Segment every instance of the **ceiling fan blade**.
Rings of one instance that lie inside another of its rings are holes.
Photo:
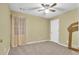
[[[58,4],[55,3],[50,6],[51,7],[56,6]]]
[[[26,9],[27,10],[31,10],[40,9],[42,7],[35,7]]]
[[[46,6],[44,4],[40,4],[45,8]]]
[[[54,9],[62,11],[66,10],[65,9],[57,7],[54,7]]]
[[[39,11],[44,11],[46,9],[42,9],[37,11],[41,12]]]
[[[51,12],[55,12],[57,10],[52,10],[50,9]]]

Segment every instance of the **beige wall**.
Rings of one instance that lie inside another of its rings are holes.
[[[78,13],[77,15],[78,11],[77,9],[70,11],[56,17],[52,18],[52,20],[57,19],[61,20],[60,21],[59,27],[60,25],[59,30],[60,35],[59,33],[60,38],[59,36],[59,42],[64,45],[67,45],[68,44],[69,34],[67,29],[69,25],[73,23],[78,21]]]
[[[7,4],[0,4],[0,40],[4,41],[1,43],[0,44],[0,54],[4,54],[8,53],[8,51],[10,47],[10,14],[9,9]]]
[[[47,20],[43,18],[37,16],[33,16],[28,14],[29,15],[25,14],[24,14],[16,12],[12,12],[13,15],[21,15],[25,17],[26,19],[26,42],[33,42],[45,40],[49,40],[49,23],[50,25],[49,20]]]

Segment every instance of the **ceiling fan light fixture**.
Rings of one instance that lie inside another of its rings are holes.
[[[49,13],[50,12],[48,8],[47,10],[46,8],[45,13]]]

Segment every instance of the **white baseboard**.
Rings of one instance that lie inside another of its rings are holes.
[[[34,44],[34,43],[40,43],[40,42],[50,41],[50,40],[33,41],[33,42],[28,42],[26,44]],[[58,44],[63,46],[68,47],[68,46],[60,43],[57,43]],[[53,41],[51,41],[52,43]],[[56,43],[56,42],[55,42]]]
[[[68,46],[60,43],[56,43],[63,46],[68,47]]]
[[[6,54],[7,56],[10,50],[10,48],[9,48]]]
[[[68,47],[68,46],[60,43],[54,42],[56,43],[63,46]],[[49,40],[52,42],[54,41]]]
[[[40,40],[42,41],[38,41],[28,42],[25,44],[31,44],[43,42],[48,41],[50,40]]]

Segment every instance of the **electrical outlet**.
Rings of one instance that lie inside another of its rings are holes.
[[[2,43],[4,41],[0,39],[0,43]]]

